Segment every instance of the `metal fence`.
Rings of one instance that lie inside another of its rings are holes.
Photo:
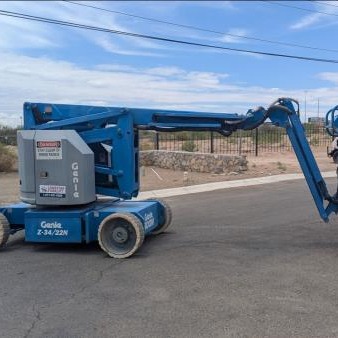
[[[7,145],[16,145],[17,143],[17,138],[16,134],[11,134],[7,135],[0,135],[0,143]]]
[[[224,137],[214,132],[192,132],[160,133],[148,131],[140,131],[140,150],[146,150],[191,151],[209,153],[219,153],[245,155],[257,155],[267,152],[280,152],[291,151],[292,147],[284,128],[280,128],[269,124],[265,124],[254,130],[250,131],[240,131],[234,132],[230,137]],[[323,146],[327,146],[332,142],[332,138],[326,133],[325,128],[321,125],[308,123],[304,125],[308,141],[312,147]],[[16,134],[10,133],[4,135],[0,135],[0,143],[11,145],[16,145]]]
[[[291,151],[292,147],[284,128],[280,128],[269,124],[265,124],[254,130],[250,131],[240,131],[234,132],[230,137],[225,137],[213,132],[187,132],[169,133],[141,132],[140,139],[140,146],[141,150],[157,150],[180,151],[194,151],[208,153],[222,153],[244,155],[253,155],[257,156],[261,153],[270,152],[280,152]],[[305,124],[304,126],[309,143],[312,147],[323,146],[327,146],[332,142],[332,138],[327,134],[323,126],[315,124]]]

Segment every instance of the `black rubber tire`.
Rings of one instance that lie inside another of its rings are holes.
[[[126,258],[132,255],[140,248],[143,243],[145,235],[144,228],[140,220],[134,215],[130,213],[116,213],[108,216],[104,219],[99,226],[98,233],[98,239],[100,247],[104,251],[111,257],[116,258]]]
[[[0,214],[0,248],[2,248],[7,242],[10,235],[10,225],[6,217],[1,213]]]
[[[157,235],[164,232],[169,226],[171,224],[172,218],[172,210],[169,204],[165,201],[161,199],[153,199],[153,200],[158,202],[163,206],[165,215],[164,216],[165,220],[163,224],[158,225],[152,232],[151,234],[156,235]]]
[[[332,154],[332,158],[334,163],[338,164],[338,151],[336,151]]]

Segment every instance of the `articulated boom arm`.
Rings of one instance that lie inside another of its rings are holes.
[[[253,129],[263,123],[266,118],[266,112],[264,108],[260,107],[254,110],[249,110],[246,115],[242,115],[225,113],[217,113],[163,110],[130,108],[89,106],[56,104],[34,103],[24,103],[24,129],[49,130],[73,129],[79,132],[94,130],[102,130],[108,126],[117,125],[122,117],[126,116],[130,117],[133,127],[137,129],[162,131],[165,132],[186,131],[190,130],[197,131],[215,131],[225,136],[229,136],[234,131],[238,129]]]
[[[286,98],[282,98],[273,103],[269,108],[267,112],[267,115],[274,125],[285,128],[298,160],[314,200],[316,206],[321,217],[325,222],[329,222],[329,216],[332,212],[337,213],[338,209],[337,191],[332,197],[329,193],[325,182],[321,174],[306,137],[305,132],[293,104],[294,102],[298,107],[298,102],[292,99]],[[326,206],[324,205],[324,201],[328,202]]]
[[[261,107],[248,111],[246,115],[219,113],[196,112],[127,108],[85,106],[56,104],[34,103],[24,103],[24,128],[34,130],[63,130],[72,129],[77,131],[84,141],[88,144],[95,154],[96,192],[101,194],[129,199],[137,195],[139,188],[138,161],[138,130],[151,130],[171,132],[184,130],[205,131],[214,131],[226,136],[237,130],[248,130],[256,128],[268,119],[275,125],[285,128],[293,147],[320,215],[324,221],[328,221],[329,214],[338,212],[338,202],[335,195],[331,196],[328,191],[306,138],[304,130],[294,106],[299,104],[294,100],[289,98],[282,98],[273,103],[268,109]],[[329,203],[324,207],[324,201]]]

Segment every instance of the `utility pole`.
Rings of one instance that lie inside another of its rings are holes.
[[[308,122],[307,121],[307,92],[305,89],[305,110],[304,108],[305,112],[305,119],[304,123]]]
[[[317,100],[317,122],[318,128],[321,124],[321,122],[319,116],[319,97]]]
[[[319,97],[317,100],[317,116],[318,126],[320,124],[319,119]]]

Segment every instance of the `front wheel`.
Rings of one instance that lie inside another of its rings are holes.
[[[143,243],[145,235],[143,226],[140,220],[134,215],[130,213],[116,213],[106,217],[99,226],[98,235],[98,239],[101,249],[107,253],[110,257],[117,258],[127,258],[135,253]]]
[[[172,210],[169,204],[163,200],[161,199],[156,199],[157,202],[161,205],[163,213],[163,217],[164,221],[155,228],[152,232],[152,234],[156,235],[161,233],[165,231],[169,226],[171,224],[172,218]]]
[[[6,217],[1,213],[0,214],[0,248],[4,246],[7,242],[10,235],[10,226],[8,221]]]

